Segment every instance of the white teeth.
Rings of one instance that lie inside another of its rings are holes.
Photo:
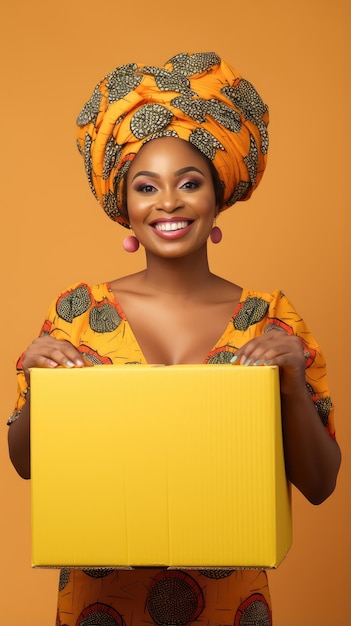
[[[177,222],[164,222],[156,223],[155,226],[156,230],[161,231],[174,231],[179,230],[185,228],[189,225],[189,222],[185,221],[181,221]]]

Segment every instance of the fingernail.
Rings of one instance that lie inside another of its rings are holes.
[[[247,359],[244,364],[245,366],[249,366],[251,364],[252,360],[253,359]]]
[[[261,359],[256,360],[253,364],[255,366],[257,366],[263,363],[263,360]]]
[[[230,359],[230,363],[236,363],[234,362],[238,359],[237,355],[232,355],[234,356]]]
[[[270,365],[272,361],[270,360],[268,360],[264,362],[264,365]]]
[[[241,355],[240,361],[239,361],[241,365],[244,365],[246,361],[246,357],[244,354],[242,357]]]
[[[75,366],[75,364],[71,361],[68,359],[66,359],[65,364],[67,367],[71,368]]]

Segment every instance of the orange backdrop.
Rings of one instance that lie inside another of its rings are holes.
[[[125,230],[109,221],[93,198],[84,176],[82,163],[75,146],[75,118],[98,80],[115,66],[130,61],[160,64],[178,51],[216,51],[251,80],[271,109],[271,147],[268,168],[262,183],[250,201],[226,212],[219,220],[225,235],[220,246],[210,247],[212,270],[242,285],[261,290],[283,289],[309,324],[323,348],[329,364],[329,381],[337,412],[337,431],[344,458],[336,493],[325,504],[315,508],[294,491],[294,545],[283,564],[270,575],[276,626],[347,626],[350,559],[350,427],[346,405],[346,342],[350,346],[346,314],[346,271],[350,256],[346,248],[346,199],[350,175],[345,163],[350,143],[349,120],[346,116],[350,69],[350,3],[339,0],[222,2],[213,5],[207,0],[180,0],[172,5],[161,0],[136,0],[132,3],[120,3],[115,0],[63,0],[53,3],[42,0],[13,0],[2,7],[1,30],[1,246],[1,393],[0,456],[1,468],[0,559],[0,626],[47,626],[54,623],[58,571],[30,569],[30,527],[29,484],[18,477],[8,461],[5,424],[15,398],[14,359],[39,331],[46,308],[57,293],[76,280],[96,281],[109,280],[143,267],[143,252],[130,257],[120,249]]]

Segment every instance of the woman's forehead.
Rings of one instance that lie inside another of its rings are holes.
[[[156,167],[163,170],[167,167],[173,167],[175,170],[187,166],[192,166],[200,167],[208,173],[210,169],[209,165],[205,156],[188,142],[182,139],[173,137],[163,137],[147,141],[142,148],[134,158],[129,169],[134,172],[141,167],[147,166],[150,167]]]

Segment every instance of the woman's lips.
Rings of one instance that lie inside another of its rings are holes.
[[[159,236],[165,238],[169,239],[173,239],[181,237],[189,231],[193,222],[190,220],[180,219],[175,220],[162,220],[156,221],[151,224],[152,227]]]
[[[186,228],[190,223],[189,221],[168,221],[164,222],[160,222],[156,223],[153,225],[156,230],[161,231],[174,231]]]

